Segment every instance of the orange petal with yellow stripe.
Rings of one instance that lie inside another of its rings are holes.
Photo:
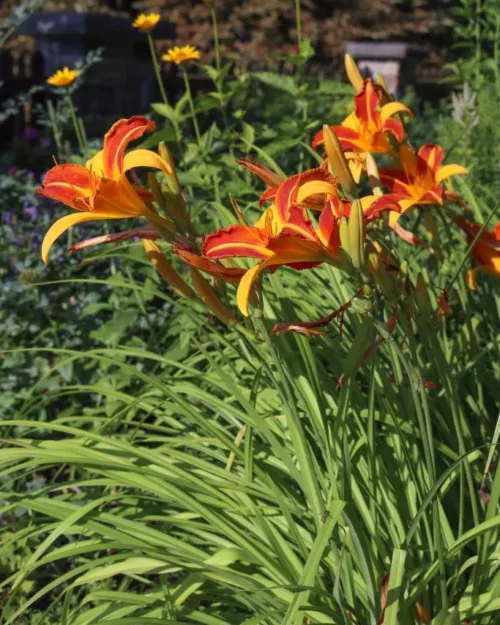
[[[371,80],[367,79],[364,83],[362,90],[354,97],[355,114],[365,125],[370,130],[375,130],[380,127],[380,116],[378,110],[380,100],[378,95]]]
[[[282,235],[270,241],[269,248],[274,253],[255,267],[245,273],[240,282],[237,293],[237,303],[240,310],[244,316],[248,316],[249,312],[249,300],[252,288],[256,280],[262,271],[267,267],[286,265],[295,265],[298,263],[320,263],[330,259],[326,251],[319,242],[315,243],[290,235]]]
[[[47,173],[44,179],[42,188],[37,188],[37,193],[42,196],[59,201],[64,204],[73,208],[80,208],[74,198],[87,198],[91,196],[93,192],[92,186],[91,173],[84,167],[74,164],[62,164],[51,168]]]
[[[129,143],[142,137],[144,133],[155,129],[155,123],[142,116],[134,116],[130,118],[117,121],[105,135],[102,157],[102,161],[104,177],[117,180],[124,171],[124,156]]]
[[[269,241],[269,235],[265,230],[253,227],[236,224],[226,229],[222,229],[217,232],[206,237],[202,250],[203,255],[211,259],[215,259],[235,257],[267,258],[270,254],[266,248]]]
[[[442,147],[438,145],[432,144],[426,144],[419,149],[418,153],[418,157],[425,161],[428,167],[434,172],[436,172],[440,166],[444,158],[444,153]]]

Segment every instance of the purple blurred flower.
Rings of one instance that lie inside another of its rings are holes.
[[[10,225],[12,222],[12,212],[7,210],[7,211],[4,212],[3,216],[3,220],[6,225]]]
[[[39,132],[36,128],[26,127],[23,132],[23,139],[27,141],[35,141],[38,137],[39,136]]]
[[[23,211],[25,215],[29,216],[32,222],[36,221],[36,220],[38,216],[38,211],[36,207],[34,206],[29,206],[29,205],[24,207],[24,211]]]

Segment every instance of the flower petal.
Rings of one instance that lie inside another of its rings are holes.
[[[398,221],[401,215],[417,204],[416,200],[409,198],[400,198],[395,194],[394,194],[401,209],[400,213],[395,211],[389,213],[389,219],[388,223],[391,228],[395,228]]]
[[[266,201],[274,200],[275,197],[277,192],[278,187],[272,187],[263,192],[259,199],[259,207],[262,207],[264,203],[268,202]]]
[[[95,195],[93,199],[92,209],[101,212],[113,212],[122,217],[139,216],[149,216],[154,213],[146,206],[124,174],[117,181],[105,178],[97,179]]]
[[[469,289],[472,290],[476,291],[478,289],[477,280],[476,278],[477,272],[481,270],[481,267],[476,267],[478,268],[468,270],[466,274],[466,283]]]
[[[313,138],[311,145],[313,149],[317,148],[318,146],[323,144],[324,142],[324,135],[323,130],[319,130]]]
[[[405,143],[402,143],[400,147],[399,158],[401,166],[406,173],[409,180],[414,179],[417,175],[417,156],[413,149]]]
[[[115,219],[119,217],[114,213],[84,212],[77,212],[62,217],[51,226],[45,235],[42,243],[41,252],[43,262],[47,263],[48,261],[50,250],[55,241],[67,230],[71,227],[79,223],[90,221],[96,221],[106,219]]]
[[[301,184],[296,196],[296,201],[299,205],[313,195],[317,194],[326,195],[337,195],[337,190],[336,185],[330,181],[322,180],[315,180]]]
[[[267,266],[267,261],[264,261],[251,269],[244,274],[239,283],[237,293],[237,304],[240,311],[244,316],[249,316],[249,300],[252,288],[255,281],[259,275]]]
[[[459,165],[455,164],[450,164],[439,168],[436,173],[435,178],[436,182],[440,183],[447,178],[454,175],[466,175],[469,173],[467,169]]]
[[[335,205],[341,202],[337,197],[336,199],[327,203],[324,209],[321,213],[318,222],[318,236],[325,248],[335,256],[339,256],[340,240],[338,212],[339,208]]]
[[[142,149],[136,149],[126,154],[123,160],[123,173],[135,167],[147,167],[160,170],[167,174],[172,174],[172,169],[168,163],[158,154],[150,150]]]
[[[403,112],[407,113],[410,117],[414,117],[412,111],[403,104],[399,102],[390,102],[382,107],[380,113],[380,118],[383,123],[391,117],[397,113]]]
[[[305,212],[300,208],[296,206],[292,206],[290,210],[290,215],[288,221],[283,226],[281,232],[284,234],[292,234],[313,241],[317,241],[317,237],[314,228],[313,228],[310,220],[306,219]]]
[[[361,204],[363,211],[366,224],[381,217],[382,213],[390,211],[392,216],[393,213],[400,213],[402,209],[400,204],[396,198],[398,198],[390,194],[381,196],[374,195],[361,198]]]
[[[317,242],[308,241],[296,236],[283,234],[271,240],[268,247],[273,252],[272,256],[268,257],[264,261],[245,273],[240,282],[237,293],[237,303],[239,308],[243,315],[248,316],[249,312],[248,308],[250,295],[253,284],[263,270],[267,267],[284,265],[288,265],[298,269],[316,265],[322,262],[333,260],[319,241]]]
[[[442,147],[438,145],[432,144],[426,144],[419,149],[418,153],[418,157],[425,161],[427,165],[431,170],[431,171],[436,172],[440,166],[444,158],[444,153]]]
[[[370,151],[371,147],[371,144],[367,142],[359,132],[353,129],[342,126],[334,126],[333,130],[337,136],[341,145],[344,150],[352,150],[358,152]]]
[[[371,80],[367,78],[362,89],[354,98],[355,114],[364,123],[368,130],[377,130],[380,126],[380,116],[377,110],[380,102],[380,99]]]
[[[190,299],[196,299],[196,295],[193,290],[178,274],[167,259],[158,245],[150,240],[143,240],[144,249],[156,270],[171,287],[174,291],[180,295]]]
[[[245,269],[233,267],[226,267],[193,252],[173,245],[172,250],[188,264],[210,275],[216,276],[221,278],[227,282],[238,282],[245,273]]]
[[[301,177],[301,173],[287,178],[279,187],[276,193],[275,201],[276,211],[276,215],[279,220],[283,222],[287,221],[289,217],[291,207],[295,199],[295,194],[297,185]]]
[[[403,240],[411,245],[416,245],[421,246],[429,250],[433,254],[435,254],[435,250],[426,242],[418,237],[418,236],[402,227],[399,223],[396,222],[393,227],[396,234]],[[390,216],[391,216],[395,213],[391,213]]]
[[[102,159],[104,176],[111,179],[117,180],[123,172],[124,158],[125,151],[129,143],[141,137],[144,133],[155,129],[155,123],[142,116],[133,116],[132,118],[118,120],[105,135]]]
[[[277,218],[284,223],[288,221],[290,214],[291,207],[296,203],[301,203],[314,196],[326,194],[337,195],[337,189],[336,180],[324,167],[318,167],[290,177],[281,184],[276,193],[275,202]],[[321,200],[321,198],[314,197],[313,202],[315,209],[317,204],[317,200]]]
[[[383,131],[391,133],[398,142],[401,143],[404,137],[404,128],[402,123],[398,120],[390,118],[384,122],[383,127]]]
[[[222,229],[217,232],[206,237],[202,250],[203,255],[211,259],[216,259],[234,257],[266,258],[272,254],[267,251],[266,247],[269,240],[269,234],[263,229],[236,224],[226,229]]]
[[[278,187],[285,179],[284,177],[274,172],[267,167],[250,159],[245,158],[243,159],[238,159],[237,163],[261,179],[269,186],[274,187]]]
[[[48,171],[44,179],[43,188],[38,188],[37,193],[42,196],[59,201],[73,208],[80,208],[75,201],[75,198],[89,198],[92,194],[92,181],[90,172],[84,167],[74,164],[65,164],[55,166]]]
[[[112,233],[86,239],[76,243],[68,250],[72,252],[80,251],[84,249],[97,246],[103,244],[115,242],[119,242],[133,238],[153,240],[160,238],[160,234],[151,228],[139,228],[120,233]]]
[[[101,177],[104,177],[104,169],[103,150],[98,151],[93,157],[87,160],[85,167]]]

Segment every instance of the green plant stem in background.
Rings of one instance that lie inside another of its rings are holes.
[[[187,93],[193,121],[196,137],[199,146],[202,151],[203,147],[195,108],[191,89],[186,69],[182,65],[181,69],[183,76],[186,92]]]
[[[147,37],[151,55],[153,66],[161,96],[164,103],[168,105],[168,99],[166,93],[161,75],[161,70],[160,65],[158,61],[153,39],[151,33],[147,31]]]
[[[82,136],[79,123],[73,103],[72,99],[69,93],[66,98],[71,114],[72,119],[76,135],[80,150],[83,155],[86,155],[87,149],[86,151],[86,146]]]
[[[480,85],[481,75],[481,58],[482,54],[481,45],[481,18],[482,0],[476,0],[475,19],[475,27],[476,49],[475,53],[476,59],[475,67],[476,73],[476,89],[478,89]]]
[[[299,55],[301,54],[302,48],[301,41],[302,43],[301,22],[301,0],[295,0],[296,25],[298,48]]]
[[[217,79],[215,82],[220,101],[220,106],[225,128],[228,129],[228,124],[226,106],[223,99],[223,94],[221,70],[221,63],[220,46],[218,28],[217,15],[215,6],[211,6],[211,14],[213,31],[214,47],[215,61],[217,73]],[[233,147],[230,143],[230,151],[233,155]]]
[[[213,30],[214,44],[214,50],[217,71],[219,75],[221,70],[221,63],[220,50],[218,29],[217,18],[215,6],[211,6],[211,14]],[[220,74],[217,78],[220,86]]]
[[[59,160],[61,160],[62,154],[62,148],[61,133],[57,123],[54,109],[51,98],[47,98],[47,109],[51,123],[51,127],[54,140],[57,150],[57,155]]]

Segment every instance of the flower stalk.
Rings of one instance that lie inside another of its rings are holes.
[[[160,65],[158,61],[153,39],[151,32],[146,32],[151,56],[154,70],[157,82],[162,99],[165,104],[169,104],[162,78]]]
[[[193,121],[194,128],[197,141],[199,146],[201,150],[203,150],[203,146],[200,132],[197,117],[192,93],[189,80],[186,69],[182,65],[181,71],[182,69],[183,78],[186,91]]]

